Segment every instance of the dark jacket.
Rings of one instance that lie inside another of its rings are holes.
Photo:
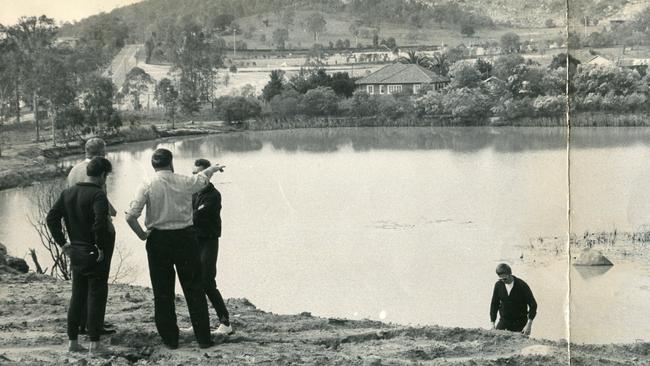
[[[82,182],[75,185],[63,191],[46,217],[47,226],[57,244],[62,246],[67,242],[60,219],[64,219],[67,233],[71,244],[75,245],[90,246],[95,245],[101,249],[105,249],[108,245],[112,245],[112,235],[109,235],[109,223],[108,200],[106,194],[101,186],[91,183]]]
[[[221,219],[220,215],[221,207],[221,194],[211,183],[200,191],[193,195],[192,199],[193,211],[193,222],[198,238],[205,239],[219,238],[221,235]]]
[[[513,276],[514,280],[514,285],[509,295],[505,285],[501,280],[496,282],[494,287],[490,310],[490,317],[492,322],[496,322],[497,310],[500,318],[506,321],[511,322],[521,321],[527,318],[531,320],[535,318],[537,310],[537,304],[530,288],[523,280]]]

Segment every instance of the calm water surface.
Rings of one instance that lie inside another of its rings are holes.
[[[129,231],[122,214],[144,176],[153,174],[148,160],[155,147],[168,147],[174,152],[176,171],[189,174],[194,158],[204,157],[227,166],[226,171],[212,179],[223,195],[223,226],[218,271],[218,285],[226,297],[246,297],[262,309],[279,313],[311,312],[315,315],[375,319],[408,324],[432,324],[467,327],[487,327],[490,296],[496,277],[493,269],[500,260],[511,263],[516,274],[528,282],[539,301],[539,312],[533,328],[533,337],[566,339],[567,262],[561,257],[521,260],[522,246],[538,236],[567,236],[567,135],[563,129],[503,128],[409,129],[369,128],[245,133],[138,144],[107,154],[115,169],[108,183],[110,199],[120,213],[115,221],[118,233],[117,243],[135,270],[129,281],[149,286],[144,245]],[[629,130],[607,129],[572,131],[573,147],[571,151],[573,231],[633,228],[646,223],[643,188],[650,175],[643,162],[650,154],[650,133]],[[583,275],[571,269],[573,293],[581,296],[572,303],[572,340],[579,342],[626,342],[650,338],[650,323],[646,315],[650,282],[649,267],[631,262],[619,264],[605,274]],[[28,247],[38,247],[38,239],[24,217],[34,208],[28,199],[34,188],[0,191],[0,239],[15,255],[25,255]]]

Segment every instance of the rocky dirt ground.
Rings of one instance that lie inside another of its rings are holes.
[[[568,365],[567,343],[531,339],[513,333],[473,329],[428,327],[409,327],[366,320],[358,321],[315,317],[307,313],[292,315],[277,315],[260,310],[245,299],[228,299],[235,335],[215,337],[216,346],[203,350],[198,348],[191,331],[187,309],[182,296],[177,298],[181,344],[179,350],[169,350],[162,346],[154,326],[152,293],[150,289],[125,285],[111,285],[106,320],[116,325],[117,333],[103,338],[111,350],[110,354],[94,357],[66,352],[66,310],[70,292],[70,283],[33,273],[21,274],[4,266],[0,273],[0,365],[114,365],[250,365],[498,365]],[[639,343],[630,345],[571,345],[572,365],[650,365],[650,344]],[[87,339],[80,338],[81,344],[87,344]]]

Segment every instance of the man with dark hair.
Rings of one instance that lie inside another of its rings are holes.
[[[108,276],[114,241],[114,234],[109,231],[109,203],[103,188],[107,176],[112,170],[111,162],[102,157],[95,157],[89,161],[86,168],[87,176],[85,182],[79,182],[63,191],[49,212],[46,219],[48,228],[57,244],[63,247],[63,251],[69,255],[72,269],[72,294],[67,319],[67,330],[69,341],[69,351],[78,352],[87,350],[78,343],[79,326],[87,313],[88,331],[90,338],[90,353],[97,353],[107,350],[99,343],[106,306],[108,290]],[[61,223],[63,218],[69,239],[67,244]]]
[[[90,161],[95,157],[105,157],[106,149],[105,141],[100,138],[94,137],[87,140],[84,147],[85,153],[85,159],[74,166],[70,171],[67,178],[68,188],[80,182],[85,182],[87,177],[87,167]],[[109,230],[112,234],[113,240],[110,248],[114,248],[115,234],[115,230],[110,217],[114,217],[116,215],[116,211],[109,201]],[[82,306],[81,321],[79,327],[79,334],[86,334],[87,316],[85,313],[86,305]],[[117,332],[112,328],[112,325],[102,321],[103,326],[101,333],[104,334],[113,334]],[[104,182],[103,189],[106,193],[106,184]],[[110,263],[109,261],[108,266],[110,273]]]
[[[492,329],[507,330],[521,333],[528,336],[531,332],[533,320],[537,312],[537,304],[532,292],[528,285],[522,280],[512,275],[512,271],[509,265],[502,263],[497,266],[496,271],[499,278],[494,287],[490,310],[490,316],[492,324]],[[498,311],[499,317],[499,322],[495,325]]]
[[[207,186],[212,175],[224,167],[217,165],[208,168],[190,177],[174,173],[172,152],[166,149],[158,149],[152,154],[151,163],[157,174],[150,180],[145,182],[139,187],[126,215],[127,223],[141,240],[146,240],[146,246],[150,277],[154,295],[155,324],[164,344],[171,349],[178,348],[179,334],[175,310],[175,269],[185,296],[195,336],[201,348],[211,347],[214,343],[211,338],[208,308],[201,280],[198,245],[192,222],[192,195]],[[146,231],[139,225],[138,218],[147,206],[145,221]]]
[[[193,220],[198,239],[202,279],[203,286],[205,293],[216,311],[220,324],[216,332],[218,334],[231,334],[233,330],[229,320],[229,314],[222,296],[216,285],[217,262],[219,246],[219,240],[221,233],[221,219],[220,215],[221,205],[221,195],[211,182],[207,186],[192,196]],[[211,163],[205,159],[197,159],[194,164],[193,174],[197,174],[202,171],[210,167]]]

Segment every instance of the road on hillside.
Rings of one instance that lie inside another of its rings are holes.
[[[105,76],[109,76],[117,87],[120,88],[123,84],[127,74],[132,68],[138,65],[139,61],[137,57],[138,51],[144,46],[142,44],[125,45],[115,57],[105,72]]]

